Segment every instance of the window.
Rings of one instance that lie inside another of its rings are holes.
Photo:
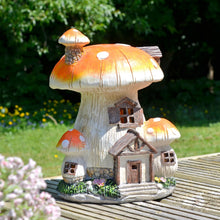
[[[75,163],[69,162],[65,162],[64,170],[64,174],[66,174],[75,175],[77,167],[77,164]]]
[[[108,107],[109,124],[118,124],[118,127],[121,128],[135,128],[143,124],[143,110],[138,105],[138,103],[132,100],[127,97],[126,97],[114,104],[116,106],[112,107]]]
[[[134,112],[133,108],[120,108],[120,121],[122,124],[131,123],[135,123],[134,116],[134,114],[133,116]]]
[[[162,163],[165,165],[174,165],[176,162],[175,157],[175,153],[172,151],[167,152],[169,151],[165,152],[162,152],[161,155]]]

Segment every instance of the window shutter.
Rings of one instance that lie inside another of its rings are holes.
[[[134,115],[133,113],[134,117],[134,121],[135,123],[140,125],[143,124],[143,109],[141,108],[134,108]]]

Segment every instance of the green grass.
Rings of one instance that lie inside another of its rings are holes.
[[[9,156],[17,156],[22,158],[26,164],[30,157],[37,162],[37,164],[41,166],[43,170],[44,177],[56,176],[61,174],[61,166],[64,155],[56,150],[56,145],[59,140],[63,134],[65,132],[73,126],[59,125],[49,124],[49,126],[42,128],[31,129],[21,130],[17,132],[8,132],[0,134],[0,151],[2,155]],[[174,149],[178,157],[179,158],[220,152],[220,123],[214,123],[207,126],[177,126],[181,134],[181,138],[172,143],[171,145]]]
[[[178,158],[194,156],[220,152],[220,122],[216,123],[210,124],[207,126],[187,126],[189,127],[183,126],[177,126],[177,127],[181,134],[181,138],[172,143],[171,145],[174,149],[178,157]]]
[[[13,132],[3,133],[0,134],[0,153],[6,156],[17,156],[22,158],[25,163],[27,163],[30,157],[37,162],[37,164],[41,166],[43,170],[44,177],[60,175],[61,166],[64,156],[65,155],[56,150],[56,145],[59,140],[65,131],[71,128],[70,126],[60,125],[54,126],[56,125],[49,124],[49,126],[42,128],[37,128],[33,130],[31,129],[21,130],[17,132]]]

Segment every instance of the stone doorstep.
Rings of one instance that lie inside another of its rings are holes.
[[[157,194],[158,190],[159,189],[154,188],[156,189],[152,189],[144,190],[136,189],[136,191],[129,191],[129,190],[121,192],[121,190],[119,190],[120,192],[121,197],[128,196],[137,195],[135,196],[144,195],[153,195]]]
[[[155,186],[156,187],[147,187],[149,188],[143,187],[130,188],[126,188],[120,189],[119,187],[119,190],[121,193],[126,192],[137,192],[142,191],[149,192],[153,190],[157,190],[159,189]]]
[[[155,183],[153,182],[146,182],[144,183],[137,183],[125,184],[119,185],[119,189],[128,188],[143,187],[150,187],[155,186]]]
[[[150,183],[131,184],[126,184],[119,186],[119,189],[121,196],[139,195],[148,195],[157,194],[158,190],[155,183],[150,182]]]

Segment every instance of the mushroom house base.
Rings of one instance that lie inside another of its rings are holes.
[[[166,197],[172,194],[176,186],[172,185],[167,187],[163,187],[162,183],[151,182],[147,183],[129,184],[125,184],[118,186],[112,190],[111,189],[105,193],[109,195],[104,195],[106,190],[100,186],[99,190],[98,187],[93,190],[88,188],[88,184],[84,182],[87,187],[85,192],[83,190],[83,184],[79,184],[81,189],[81,193],[74,193],[70,194],[70,192],[65,193],[60,191],[58,185],[58,192],[59,190],[58,196],[63,199],[73,202],[80,203],[89,203],[116,204],[132,202],[137,202],[155,200],[161,199]],[[72,185],[68,185],[70,189]]]

